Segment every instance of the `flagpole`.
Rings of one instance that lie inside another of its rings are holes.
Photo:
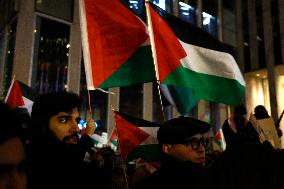
[[[89,116],[92,117],[92,113],[91,104],[90,91],[91,90],[87,89],[88,99],[89,112]]]
[[[119,152],[119,155],[122,160],[122,164],[123,168],[124,178],[126,182],[126,189],[129,189],[129,185],[126,171],[126,166],[121,154],[120,144],[118,143],[120,143],[119,139],[119,135],[120,135],[117,129],[116,125],[115,124],[114,131],[115,133],[116,131],[118,139],[117,142],[117,148]],[[116,115],[114,107],[112,110],[113,110],[114,115]]]
[[[158,66],[157,61],[157,57],[155,44],[153,30],[152,22],[150,14],[149,5],[149,0],[145,0],[146,14],[148,23],[148,27],[150,40],[151,47],[153,59],[154,61],[155,74],[157,79],[156,81],[157,83],[157,87],[159,95],[160,102],[163,115],[163,121],[166,121],[165,112],[162,102],[161,89],[160,87],[161,83],[159,77]]]

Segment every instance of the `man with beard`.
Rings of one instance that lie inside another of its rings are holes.
[[[189,188],[193,189],[197,188],[201,189],[206,187],[207,176],[205,168],[205,162],[206,158],[205,151],[209,141],[207,137],[207,133],[211,127],[208,123],[189,117],[178,117],[180,118],[175,118],[164,123],[159,129],[157,133],[157,137],[160,145],[161,166],[159,170],[137,183],[135,187],[136,189],[151,188]]]
[[[78,121],[80,121],[79,114],[79,107],[80,103],[79,98],[76,94],[69,92],[62,92],[58,93],[50,93],[39,96],[34,102],[31,117],[31,136],[28,150],[29,166],[29,188],[35,189],[42,188],[66,188],[70,189],[75,188],[85,188],[96,184],[89,179],[95,179],[92,175],[96,171],[94,167],[90,167],[90,165],[83,161],[85,153],[89,148],[93,147],[93,143],[91,138],[87,135],[95,131],[95,125],[93,119],[87,124],[89,128],[86,130],[90,132],[83,136],[79,140],[79,134]]]

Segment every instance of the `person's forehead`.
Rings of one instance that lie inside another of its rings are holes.
[[[63,116],[75,116],[75,117],[79,116],[79,112],[77,108],[72,109],[70,112],[65,112],[61,111],[63,112],[59,112],[54,116],[58,117]]]

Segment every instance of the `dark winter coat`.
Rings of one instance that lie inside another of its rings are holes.
[[[177,189],[181,188],[200,189],[206,188],[207,180],[207,176],[206,169],[201,165],[195,164],[189,161],[184,162],[180,162],[166,154],[163,154],[163,156],[167,156],[162,163],[160,169],[148,177],[144,178],[144,179],[137,183],[135,189],[156,189],[160,188],[167,189]]]

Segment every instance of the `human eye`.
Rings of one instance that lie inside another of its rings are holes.
[[[58,119],[59,123],[65,124],[66,122],[67,124],[68,118],[65,116],[63,116]]]

